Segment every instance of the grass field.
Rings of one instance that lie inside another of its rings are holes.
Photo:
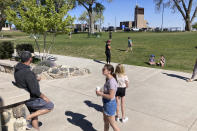
[[[195,61],[197,57],[197,49],[193,48],[197,45],[197,32],[159,33],[130,33],[119,32],[113,33],[112,42],[112,61],[114,62],[128,64],[132,65],[145,66],[150,67],[146,63],[151,53],[152,54],[156,55],[156,59],[160,59],[159,58],[162,53],[166,58],[167,65],[166,65],[165,69],[176,70],[180,71],[191,72],[193,68]],[[105,61],[105,56],[104,52],[105,46],[105,42],[108,38],[108,33],[103,33],[101,37],[97,38],[93,37],[89,38],[87,34],[83,33],[79,34],[73,34],[70,40],[67,35],[60,35],[56,37],[55,44],[52,53],[70,56],[81,57],[99,60]],[[16,38],[12,40],[17,44],[24,43],[34,43],[34,40],[28,37],[24,33],[16,32],[10,33],[2,32],[10,38]],[[127,47],[127,39],[129,35],[132,38],[134,46],[133,48],[134,52],[132,53],[127,53],[120,50],[125,50]],[[42,38],[40,38],[40,44],[42,44]],[[158,66],[154,68],[159,68]],[[27,37],[21,37],[25,36]]]

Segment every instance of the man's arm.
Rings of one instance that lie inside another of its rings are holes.
[[[47,103],[51,101],[45,96],[45,95],[41,93],[40,98],[41,98],[47,102]]]
[[[41,98],[47,102],[51,101],[44,95],[44,94],[40,92],[40,89],[38,81],[36,77],[33,73],[28,73],[30,74],[27,74],[26,78],[26,82],[31,95],[33,95]]]

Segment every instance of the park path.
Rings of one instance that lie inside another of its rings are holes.
[[[123,124],[119,123],[121,131],[197,131],[197,82],[188,83],[184,80],[190,77],[190,74],[180,72],[134,66],[129,65],[125,65],[127,74],[129,76],[130,86],[126,95],[126,111],[129,121]],[[101,98],[95,95],[95,90],[96,86],[103,86],[105,79],[101,72],[103,66],[102,62],[87,59],[54,55],[58,58],[57,63],[58,64],[90,68],[91,74],[86,76],[46,81],[41,81],[41,90],[55,103],[55,109],[50,113],[39,118],[43,124],[40,131],[103,131],[102,110],[102,105]]]

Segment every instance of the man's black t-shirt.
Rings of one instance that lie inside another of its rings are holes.
[[[35,74],[30,70],[30,66],[28,66],[22,63],[18,63],[15,68],[14,76],[15,78],[16,86],[19,86],[17,87],[22,88],[26,90],[30,93],[30,100],[35,100],[35,99],[40,97],[41,93],[40,91],[40,87],[37,79]]]

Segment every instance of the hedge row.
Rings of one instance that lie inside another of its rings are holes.
[[[33,44],[28,44],[24,43],[26,44],[20,44],[16,45],[16,50],[19,56],[20,56],[22,51],[28,51],[32,53],[34,53],[34,49],[32,45]]]
[[[7,59],[12,58],[12,54],[14,53],[14,43],[10,41],[2,41],[4,42],[0,42],[0,59]],[[34,53],[34,49],[32,45],[33,44],[29,44],[25,43],[24,44],[20,44],[16,45],[16,49],[17,53],[19,56],[20,57],[21,52],[24,51],[28,51],[32,53]]]
[[[10,41],[2,41],[4,42],[0,42],[0,59],[5,59],[12,58],[12,54],[14,53],[14,44]]]

